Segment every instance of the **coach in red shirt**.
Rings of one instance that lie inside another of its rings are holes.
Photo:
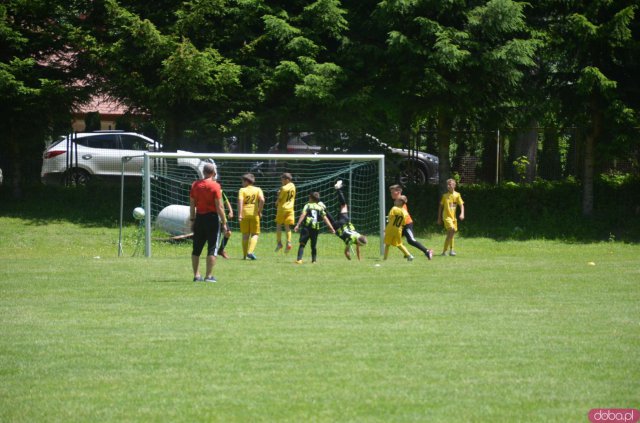
[[[206,163],[203,169],[203,179],[193,182],[190,192],[190,217],[193,227],[193,239],[192,264],[194,275],[194,282],[203,281],[199,268],[200,256],[206,242],[207,245],[206,274],[204,281],[211,282],[216,282],[213,272],[218,248],[218,240],[222,231],[227,231],[227,223],[222,198],[220,185],[215,181],[216,171],[214,164]]]

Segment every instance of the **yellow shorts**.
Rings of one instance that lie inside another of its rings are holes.
[[[276,224],[283,224],[292,225],[295,223],[294,218],[294,211],[292,210],[278,210],[277,213],[275,221],[276,221]]]
[[[457,232],[458,230],[457,219],[454,219],[449,217],[444,219],[444,225],[445,229],[449,230],[452,229]]]
[[[240,232],[244,234],[260,234],[260,216],[245,216],[240,222]]]
[[[402,233],[397,231],[393,231],[392,233],[385,233],[384,242],[385,245],[396,246],[398,246],[402,244]]]

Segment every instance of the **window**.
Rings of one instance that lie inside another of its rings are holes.
[[[116,135],[112,134],[107,134],[103,135],[98,135],[94,136],[86,137],[87,146],[92,148],[107,149],[118,149],[119,147],[117,141]]]
[[[148,142],[144,139],[134,135],[121,135],[122,148],[126,150],[131,150],[148,151]]]

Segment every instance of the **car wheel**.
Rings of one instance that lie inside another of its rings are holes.
[[[65,186],[86,186],[90,179],[90,174],[86,171],[82,169],[77,168],[73,168],[68,170],[65,174],[64,181]]]
[[[423,168],[415,164],[410,162],[406,162],[403,167],[398,177],[400,184],[405,186],[411,184],[423,185],[428,181],[428,176]]]

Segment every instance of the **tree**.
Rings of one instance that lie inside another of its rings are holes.
[[[410,1],[380,1],[371,15],[375,20],[376,35],[361,34],[363,41],[360,50],[373,52],[379,66],[372,70],[373,98],[381,98],[401,135],[401,143],[407,144],[412,124],[429,116],[436,117],[438,133],[438,153],[440,160],[440,176],[442,184],[451,175],[449,157],[452,132],[457,124],[476,119],[480,115],[499,108],[511,100],[524,75],[524,70],[532,66],[537,43],[530,35],[524,17],[524,4],[506,0],[494,0],[487,2],[472,2]],[[367,14],[367,9],[356,9]]]
[[[544,23],[549,25],[550,41],[547,48],[554,59],[555,71],[552,82],[554,90],[558,92],[563,104],[563,114],[583,128],[582,150],[584,159],[582,180],[583,186],[582,212],[588,217],[593,214],[594,200],[593,188],[598,146],[602,152],[605,141],[619,145],[624,137],[608,136],[607,134],[624,134],[638,125],[638,84],[636,76],[638,71],[638,26],[636,16],[638,5],[634,0],[614,2],[599,0],[574,2],[570,9],[566,3],[546,1],[536,4],[540,14],[547,17]]]
[[[85,77],[73,53],[73,36],[79,10],[69,7],[67,2],[37,0],[26,2],[9,0],[0,4],[0,99],[0,131],[3,135],[0,139],[0,148],[4,153],[0,161],[6,183],[10,185],[15,196],[21,196],[24,185],[37,179],[39,175],[39,163],[34,159],[41,156],[46,140],[56,133],[70,129],[72,107],[87,98],[86,89],[77,82]]]
[[[166,34],[160,31],[154,23],[131,12],[120,5],[114,0],[106,0],[103,7],[97,3],[85,22],[86,38],[83,53],[92,63],[92,73],[101,80],[102,89],[122,101],[134,110],[143,111],[164,123],[164,144],[167,149],[178,149],[184,131],[204,116],[220,126],[228,116],[228,97],[239,85],[240,68],[230,60],[222,56],[216,49],[208,47],[198,48],[187,38],[175,32],[176,27],[168,27],[172,32]]]

